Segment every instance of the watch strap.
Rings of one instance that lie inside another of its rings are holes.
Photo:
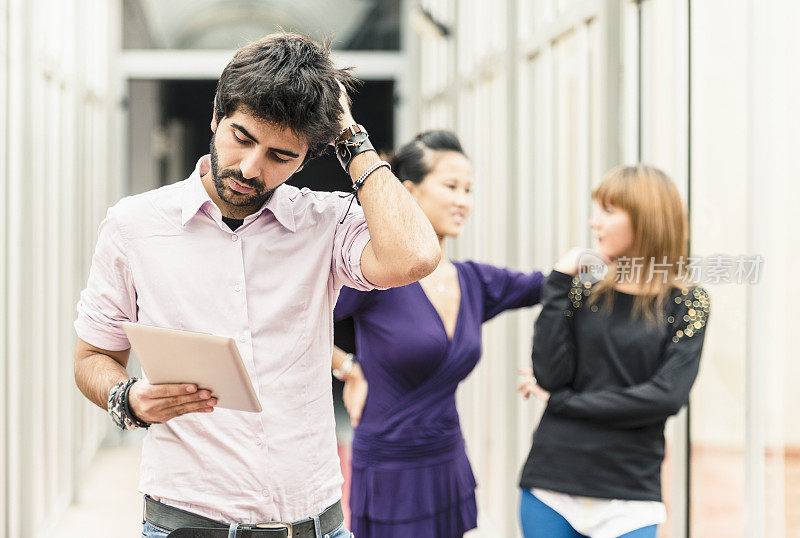
[[[362,125],[358,124],[354,124],[345,128],[339,133],[334,142],[335,146],[346,141],[351,138],[357,134],[362,133],[369,135],[366,130]]]

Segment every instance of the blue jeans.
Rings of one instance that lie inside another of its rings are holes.
[[[587,538],[586,536],[576,531],[564,517],[544,503],[526,489],[522,489],[520,504],[520,517],[523,534],[525,538]],[[627,533],[618,538],[656,538],[657,532],[657,525],[651,525]]]
[[[142,538],[166,538],[170,533],[154,526],[148,522],[145,522],[143,527]],[[320,534],[321,538],[353,538],[353,536],[345,527],[342,523],[337,529],[330,533],[326,534]]]

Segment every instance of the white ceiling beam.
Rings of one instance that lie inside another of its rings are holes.
[[[119,68],[121,77],[125,79],[217,79],[233,55],[233,51],[219,50],[126,50],[120,56]],[[336,66],[355,66],[355,75],[364,80],[397,79],[410,73],[404,55],[399,52],[381,52],[335,51],[332,55]]]

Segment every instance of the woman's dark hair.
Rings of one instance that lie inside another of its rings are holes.
[[[466,156],[456,135],[450,131],[442,130],[429,130],[419,134],[411,141],[400,148],[390,160],[393,173],[402,181],[408,180],[418,184],[430,173],[435,164],[434,152],[443,151],[454,151]]]
[[[359,81],[349,72],[351,68],[337,69],[330,58],[330,43],[319,44],[304,36],[290,33],[278,33],[263,38],[239,49],[222,73],[218,83],[215,101],[215,111],[218,121],[232,114],[242,105],[257,117],[284,128],[288,128],[305,139],[309,146],[307,158],[319,156],[340,132],[339,119],[343,111],[339,102],[340,90],[337,80],[350,90]]]

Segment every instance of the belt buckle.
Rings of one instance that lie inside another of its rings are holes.
[[[285,529],[287,532],[287,538],[293,538],[293,528],[291,523],[280,521],[267,521],[253,524],[252,528],[258,529],[273,530],[278,530]]]

